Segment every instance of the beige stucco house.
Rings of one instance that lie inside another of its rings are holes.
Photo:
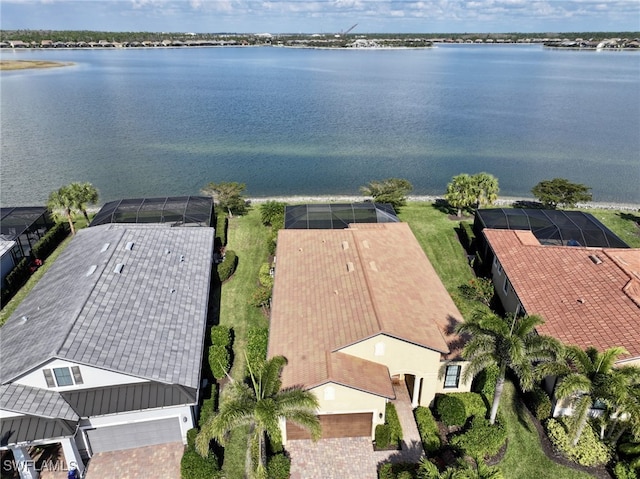
[[[282,355],[289,359],[282,376],[283,388],[300,385],[316,394],[320,404],[319,415],[323,429],[323,437],[373,436],[376,424],[384,423],[385,403],[395,397],[392,383],[406,384],[413,406],[429,406],[437,393],[468,391],[471,384],[461,382],[463,363],[460,354],[462,339],[452,331],[462,317],[406,222],[381,224],[351,224],[347,229],[325,230],[281,230],[278,237],[268,356]],[[292,424],[282,424],[284,441],[306,437],[305,433]]]

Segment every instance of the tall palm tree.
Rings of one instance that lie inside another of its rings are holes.
[[[72,211],[75,207],[75,201],[73,191],[68,186],[64,186],[56,190],[51,192],[48,201],[48,206],[55,218],[56,217],[64,216],[68,221],[72,235],[75,235],[75,229],[72,216]]]
[[[316,439],[320,437],[320,423],[315,413],[319,406],[317,399],[312,393],[299,387],[294,387],[282,390],[280,377],[287,360],[281,356],[276,356],[253,368],[249,364],[250,384],[244,382],[232,381],[226,389],[218,412],[204,424],[196,439],[196,447],[199,453],[204,456],[208,453],[210,440],[215,439],[223,445],[230,431],[240,426],[250,426],[249,446],[247,452],[249,473],[254,473],[257,478],[264,478],[266,474],[266,437],[277,443],[282,440],[279,424],[281,419],[291,421],[311,432],[312,438]],[[258,463],[254,469],[251,458],[251,451],[258,451]]]
[[[559,399],[572,398],[574,411],[570,423],[570,427],[573,437],[571,443],[575,446],[580,438],[588,419],[589,413],[596,401],[601,402],[610,416],[615,416],[611,411],[616,411],[621,414],[638,414],[637,407],[633,408],[634,400],[637,386],[640,382],[640,369],[636,366],[628,366],[614,367],[620,356],[628,353],[623,347],[612,347],[600,353],[596,348],[590,347],[585,350],[575,346],[571,346],[566,349],[564,364],[560,364],[554,371],[560,378],[556,386],[555,393]],[[629,419],[629,425],[637,425],[638,418],[634,416]]]
[[[477,198],[475,190],[475,184],[473,178],[468,174],[464,173],[453,177],[451,182],[447,186],[447,190],[445,194],[445,199],[451,207],[456,208],[458,217],[462,217],[462,209],[470,207]]]
[[[74,208],[82,212],[88,224],[89,223],[89,219],[86,208],[87,204],[97,204],[99,196],[97,189],[89,182],[81,183],[75,182],[68,185],[69,188],[73,197]]]
[[[500,400],[504,387],[506,372],[508,368],[518,377],[522,389],[526,391],[532,387],[535,380],[541,377],[538,364],[555,360],[562,349],[560,342],[553,338],[536,334],[535,327],[545,322],[538,316],[531,316],[503,318],[491,312],[477,311],[472,317],[456,327],[456,331],[461,334],[470,334],[470,338],[463,349],[462,356],[470,362],[463,373],[463,381],[467,381],[489,366],[495,366],[499,369],[489,422],[494,425]]]

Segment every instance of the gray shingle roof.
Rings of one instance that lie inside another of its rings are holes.
[[[174,228],[163,226],[113,224],[82,229],[0,330],[1,383],[9,382],[52,358],[58,358],[171,384],[179,384],[194,388],[198,387],[209,293],[214,236],[213,228]]]
[[[76,421],[80,418],[58,392],[41,389],[15,384],[6,385],[0,386],[0,409],[47,418],[57,418]]]

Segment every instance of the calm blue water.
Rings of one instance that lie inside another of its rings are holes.
[[[238,181],[246,183],[248,196],[335,194],[359,194],[358,187],[376,178],[403,177],[414,183],[414,194],[442,194],[453,175],[486,171],[498,176],[502,196],[530,196],[530,188],[542,179],[562,177],[591,186],[595,201],[640,202],[640,54],[636,52],[571,52],[546,50],[539,46],[441,46],[426,50],[350,51],[255,48],[0,52],[3,58],[43,59],[75,62],[71,68],[1,73],[1,156],[0,201],[2,206],[44,203],[50,191],[71,181],[90,181],[100,189],[101,202],[124,197],[197,194],[207,182]]]

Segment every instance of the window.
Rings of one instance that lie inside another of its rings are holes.
[[[505,277],[503,288],[505,295],[508,295],[509,291],[510,283],[507,277]]]
[[[446,369],[444,384],[444,388],[457,388],[459,384],[460,375],[461,371],[461,365],[449,365]]]
[[[502,273],[502,267],[497,257],[495,257],[494,260],[494,264],[496,268],[498,275],[501,275]]]
[[[43,372],[48,388],[57,387],[71,386],[79,384],[83,384],[83,380],[79,366],[74,366],[70,368],[66,367],[48,369],[44,369]]]

